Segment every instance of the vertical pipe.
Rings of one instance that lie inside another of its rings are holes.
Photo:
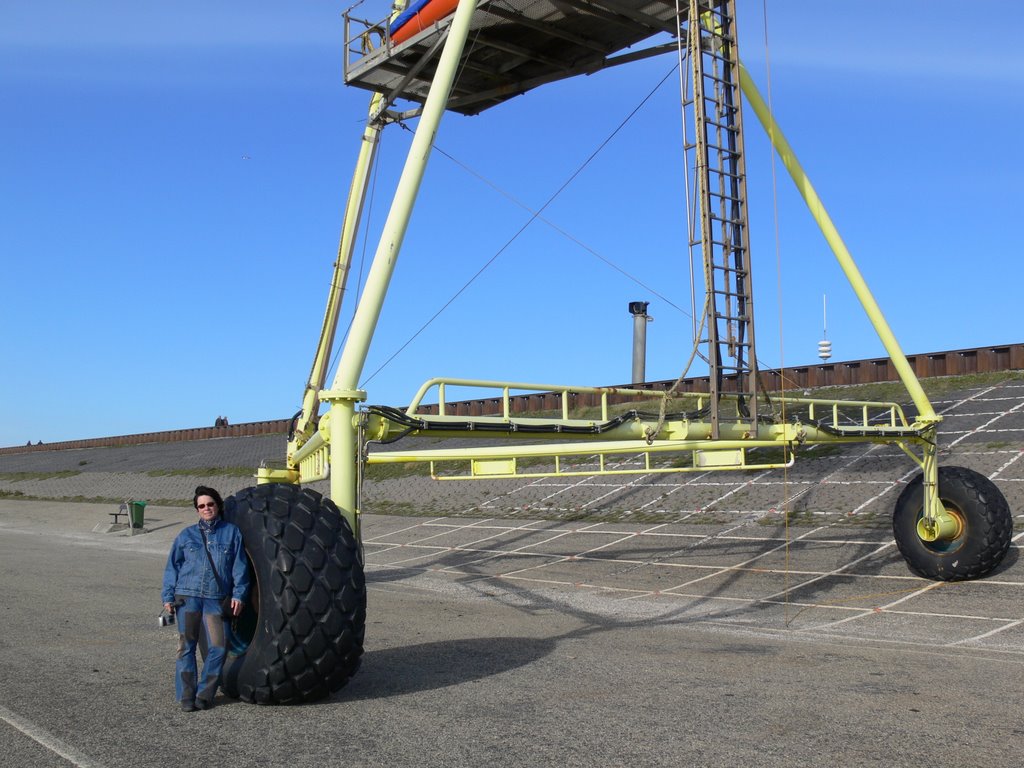
[[[412,210],[425,170],[441,117],[446,107],[469,29],[476,0],[460,0],[425,103],[379,242],[339,365],[332,389],[350,390],[357,387],[390,280],[406,233]]]
[[[630,302],[629,310],[633,317],[632,379],[632,384],[643,384],[646,380],[645,364],[646,360],[646,328],[649,318],[646,312],[649,302]]]
[[[318,404],[317,397],[325,382],[328,363],[336,332],[339,314],[348,277],[359,224],[383,124],[379,121],[369,119],[365,128],[347,199],[339,245],[321,332],[311,371],[303,397],[301,413],[295,425],[296,440],[303,442],[308,439],[307,430],[315,416]],[[370,101],[369,114],[373,115],[378,110],[383,98],[381,94],[375,92]]]
[[[355,407],[362,395],[356,389],[407,227],[441,118],[444,113],[469,31],[476,0],[459,0],[457,8],[401,175],[392,202],[339,365],[331,391],[323,394],[331,403],[331,432],[330,451],[332,499],[358,533],[357,507],[359,446]]]

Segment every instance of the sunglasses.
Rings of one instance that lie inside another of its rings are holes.
[[[209,508],[216,509],[216,505],[215,501],[210,503],[205,503],[197,504],[196,507],[198,509],[202,509]]]

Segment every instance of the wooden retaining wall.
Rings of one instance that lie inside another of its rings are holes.
[[[897,381],[898,376],[889,357],[842,362],[833,362],[760,371],[764,385],[771,391],[803,389]],[[913,355],[909,355],[908,360],[919,378],[999,372],[1024,369],[1024,343]],[[501,398],[485,398],[446,403],[446,415],[477,416],[501,413]],[[538,393],[510,397],[511,413],[522,413],[561,408],[560,396],[553,393]],[[677,390],[686,393],[709,392],[710,379],[705,376],[685,379]],[[636,385],[626,384],[612,385],[637,389],[664,390],[673,386],[674,379]],[[574,396],[573,408],[599,405],[600,394]],[[737,391],[735,376],[726,376],[723,385],[723,391]],[[420,406],[424,413],[437,413],[437,406]]]
[[[896,381],[898,377],[889,357],[829,363],[761,371],[765,386],[771,390],[802,389]],[[214,427],[205,427],[0,448],[0,455],[45,450],[57,450],[258,435],[288,433],[291,419],[278,419]],[[907,356],[919,378],[1024,370],[1024,343],[912,355]],[[561,408],[560,396],[552,393],[537,393],[511,397],[511,412],[518,413]],[[451,415],[476,416],[501,413],[500,397],[446,403],[446,413]],[[679,387],[682,392],[709,392],[709,377],[686,378]],[[673,379],[636,385],[614,385],[651,390],[665,390],[673,384]],[[573,406],[582,407],[598,404],[599,395],[579,395]],[[724,390],[735,391],[736,377],[725,377]],[[436,407],[421,406],[424,413],[436,412]]]
[[[251,422],[218,427],[204,427],[86,439],[0,448],[0,454],[20,453],[44,450],[44,451],[117,446],[162,442],[176,442],[217,438],[288,433],[291,419],[279,419],[277,420]]]

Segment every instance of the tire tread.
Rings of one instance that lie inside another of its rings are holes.
[[[900,494],[894,511],[893,528],[896,544],[912,572],[924,578],[951,581],[976,579],[988,574],[1000,564],[1008,551],[1012,539],[1013,521],[1006,499],[992,481],[976,471],[956,466],[939,467],[939,496],[947,500],[953,496],[967,518],[967,543],[955,553],[948,554],[935,552],[922,543],[916,533],[916,523],[923,504],[923,475],[917,475]]]
[[[260,593],[260,622],[247,652],[236,660],[233,673],[225,678],[225,689],[229,694],[254,703],[289,704],[318,700],[340,689],[358,669],[364,645],[366,596],[361,553],[357,539],[333,503],[315,491],[292,485],[277,484],[246,488],[225,501],[225,518],[241,527],[245,546],[265,594]],[[327,624],[336,631],[327,635]]]

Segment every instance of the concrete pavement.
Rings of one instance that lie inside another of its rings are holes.
[[[194,513],[176,508],[146,509],[150,534],[131,536],[92,533],[106,505],[0,501],[0,571],[4,583],[0,710],[0,765],[157,766],[169,761],[228,760],[237,765],[341,766],[702,765],[806,766],[919,765],[923,749],[932,765],[1017,766],[1024,743],[1024,719],[1017,701],[1024,676],[1024,578],[1020,573],[1018,540],[1003,569],[984,581],[946,586],[910,577],[881,532],[835,525],[779,530],[753,522],[740,526],[597,524],[492,519],[367,517],[365,523],[369,609],[364,666],[349,685],[326,702],[302,707],[264,708],[221,699],[211,712],[183,715],[172,699],[174,630],[157,628],[159,579],[169,542]]]

